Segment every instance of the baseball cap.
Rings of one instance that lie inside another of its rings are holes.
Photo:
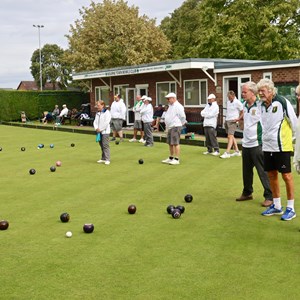
[[[176,94],[174,93],[170,93],[166,95],[165,98],[176,98]]]
[[[216,99],[216,96],[214,94],[210,94],[207,99],[209,100],[212,99]]]
[[[144,95],[140,98],[143,100],[147,99],[147,97],[148,96]]]

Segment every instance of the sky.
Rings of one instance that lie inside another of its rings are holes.
[[[91,0],[0,0],[0,40],[2,43],[0,46],[0,88],[9,88],[16,89],[21,81],[29,81],[33,80],[30,70],[31,61],[30,60],[34,51],[39,48],[39,36],[38,29],[32,25],[45,25],[40,30],[40,38],[41,48],[45,44],[56,44],[64,49],[68,48],[68,42],[65,35],[69,33],[70,25],[80,18],[79,11],[82,7],[89,7]],[[139,11],[141,15],[145,14],[150,18],[157,18],[157,25],[165,17],[171,14],[177,8],[181,6],[184,0],[127,0],[129,6],[135,5],[139,7]],[[94,2],[102,2],[96,0]]]

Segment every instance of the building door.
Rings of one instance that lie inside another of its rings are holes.
[[[127,110],[127,115],[126,117],[127,125],[133,125],[134,123],[134,115],[133,108],[135,103],[136,95],[136,89],[134,88],[126,88],[126,93],[125,102]]]
[[[236,96],[239,100],[242,100],[241,95],[241,84],[251,80],[251,75],[245,74],[247,75],[243,75],[228,77],[224,76],[223,79],[223,109],[222,113],[223,117],[223,125],[225,120],[226,115],[227,97],[228,91],[232,90],[235,92]]]

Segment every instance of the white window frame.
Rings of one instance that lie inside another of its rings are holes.
[[[175,81],[162,81],[160,82],[156,82],[156,102],[157,106],[159,104],[166,104],[166,101],[162,101],[163,99],[159,99],[158,90],[158,84],[164,84],[168,83],[169,85],[169,90],[168,88],[169,92],[168,93],[172,92],[171,91],[171,84],[174,84],[175,85],[175,89],[174,93],[177,94],[177,85]],[[167,95],[166,93],[165,97]],[[160,101],[158,100],[162,100]]]
[[[268,79],[272,80],[272,72],[264,72],[263,75],[263,79]]]
[[[206,101],[208,94],[208,80],[206,79],[190,79],[188,80],[184,80],[183,85],[184,89],[183,93],[184,97],[184,107],[205,107],[206,103]],[[191,81],[196,81],[198,82],[199,90],[199,104],[197,105],[190,105],[186,104],[186,95],[185,86],[186,82],[193,82]],[[202,104],[201,101],[201,83],[204,82],[205,82],[206,87],[205,104]]]
[[[126,88],[130,87],[129,86],[129,84],[117,84],[119,85],[114,85],[113,88],[114,95],[119,94],[121,94],[122,98],[124,99],[126,96]],[[123,88],[124,90],[124,94],[122,95],[120,92],[120,88]],[[116,90],[117,88],[117,92]]]
[[[95,89],[95,102],[98,100],[103,100],[101,94],[101,90],[106,89],[109,91],[109,87],[105,86],[96,86]],[[99,95],[99,99],[97,99],[97,95]],[[109,99],[106,100],[109,101]],[[107,104],[108,106],[108,103]]]

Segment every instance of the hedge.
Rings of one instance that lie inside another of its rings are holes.
[[[69,109],[74,109],[72,108],[80,109],[82,104],[90,102],[89,93],[66,91],[10,91],[0,90],[0,121],[19,121],[21,112],[24,111],[26,115],[29,120],[34,120],[39,119],[42,115],[44,111],[53,111],[55,104],[59,105],[60,110],[62,106],[65,103]]]

